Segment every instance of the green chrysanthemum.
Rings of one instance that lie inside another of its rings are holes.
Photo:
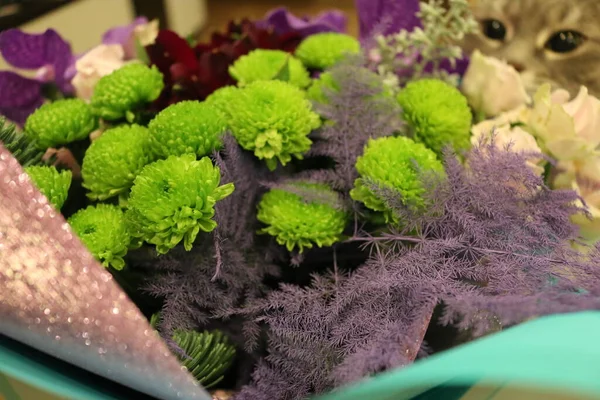
[[[308,99],[324,104],[328,103],[328,97],[330,93],[334,93],[339,91],[339,86],[335,80],[330,72],[325,72],[320,74],[319,78],[312,81],[312,83],[307,90],[307,95]]]
[[[356,54],[360,52],[360,44],[358,40],[350,35],[334,32],[325,32],[309,36],[302,41],[296,49],[295,54],[304,64],[307,68],[323,69],[330,68],[349,54]]]
[[[209,104],[196,101],[183,101],[168,107],[159,113],[149,124],[150,131],[157,144],[161,156],[165,157],[172,155],[195,154],[200,157],[204,156],[221,147],[221,138],[227,127],[226,121],[219,110]]]
[[[29,176],[32,182],[36,185],[39,190],[57,210],[60,210],[67,198],[72,179],[72,174],[70,170],[64,170],[59,172],[54,166],[30,166],[23,169]]]
[[[188,154],[181,156],[172,156],[146,166],[135,179],[128,202],[129,209],[127,215],[134,237],[156,245],[158,253],[165,254],[183,240],[185,249],[190,251],[199,231],[211,232],[217,225],[213,218],[215,212],[214,207],[216,202],[230,195],[234,189],[233,182],[219,187],[221,177],[219,168],[214,166],[209,158],[205,157],[197,161],[195,155]]]
[[[364,182],[371,182],[381,187],[397,191],[402,197],[403,201],[406,206],[418,208],[424,206],[424,202],[422,196],[424,189],[419,178],[420,171],[432,171],[443,174],[444,168],[434,152],[423,145],[405,137],[385,137],[370,140],[366,147],[363,155],[358,158],[356,165],[357,170],[360,176],[355,182],[355,186],[350,192],[352,199],[364,203],[367,208],[384,213],[386,222],[398,222],[386,206],[383,200],[368,187]]]
[[[237,95],[239,88],[235,86],[225,86],[218,89],[212,93],[205,99],[205,103],[208,104],[218,110],[226,116],[231,100]]]
[[[446,146],[450,146],[456,151],[468,149],[470,145],[470,132],[472,120],[472,115],[466,99],[457,88],[443,81],[434,79],[424,79],[408,83],[398,95],[398,100],[403,110],[403,117],[414,133],[415,140],[423,143],[440,156]]]
[[[209,331],[199,332],[183,330],[178,330],[173,335],[173,340],[183,351],[187,358],[181,355],[177,355],[182,364],[196,379],[204,388],[209,388],[213,387],[223,379],[224,375],[231,366],[236,355],[236,350],[227,337],[219,331]]]
[[[302,159],[304,153],[308,151],[312,143],[308,136],[311,131],[319,127],[321,122],[319,115],[312,111],[312,105],[306,97],[304,92],[291,84],[281,81],[257,81],[239,90],[237,96],[233,96],[226,111],[230,130],[240,145],[245,149],[253,152],[260,159],[265,160],[268,167],[272,170],[276,168],[278,161],[284,166],[293,158]]]
[[[73,142],[86,139],[91,132],[97,128],[97,120],[94,116],[90,107],[83,101],[79,99],[62,99],[54,102],[44,104],[29,116],[25,124],[25,133],[30,139],[35,140],[40,148],[58,147]]]
[[[95,206],[89,206],[70,217],[68,221],[71,227],[95,258],[99,260],[105,267],[111,266],[115,269],[120,270],[125,266],[124,257],[129,249],[131,242],[131,237],[128,231],[124,213],[119,207],[113,205],[103,204],[99,204]]]
[[[337,194],[326,185],[316,184],[296,184],[301,192],[306,191],[310,198],[304,198],[299,194],[281,189],[273,189],[265,194],[258,205],[257,219],[268,226],[260,231],[275,237],[278,243],[285,246],[290,251],[297,247],[301,253],[306,248],[312,248],[314,243],[319,247],[330,246],[339,241],[348,220],[348,214],[339,206],[340,202]]]
[[[131,121],[134,111],[144,105],[157,99],[164,87],[163,76],[155,66],[149,67],[145,65],[136,63],[126,65],[110,74],[103,77],[99,80],[95,87],[91,102],[92,108],[95,114],[104,119],[109,120],[117,120],[126,117]]]
[[[257,81],[275,79],[283,73],[288,75],[286,80],[290,83],[298,87],[303,88],[307,87],[311,82],[309,73],[304,66],[301,61],[289,53],[279,50],[256,49],[245,55],[237,59],[234,64],[229,67],[229,74],[241,85],[245,85]],[[286,67],[289,70],[285,71]]]
[[[224,86],[212,92],[204,101],[204,102],[221,111],[227,110],[229,103],[233,97],[237,96],[239,88],[236,86]]]
[[[86,152],[83,161],[82,168],[83,186],[90,191],[86,196],[95,200],[104,200],[126,192],[133,184],[135,177],[139,174],[143,167],[157,159],[155,147],[148,129],[138,125],[123,125],[105,131],[98,139],[94,140]]]

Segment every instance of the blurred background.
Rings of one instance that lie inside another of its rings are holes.
[[[200,32],[200,37],[203,38],[210,34],[213,30],[218,29],[226,24],[231,19],[247,17],[251,19],[260,19],[268,10],[281,6],[285,6],[297,16],[311,15],[315,15],[325,10],[335,8],[344,11],[348,17],[348,29],[350,34],[356,35],[358,32],[358,24],[354,6],[354,0],[205,0],[207,4],[208,18],[204,30]]]
[[[334,8],[347,12],[349,32],[353,34],[357,33],[357,21],[354,11],[354,0],[0,0],[0,30],[17,27],[29,32],[41,32],[49,28],[54,28],[64,37],[71,42],[73,49],[76,53],[84,51],[98,43],[103,32],[114,26],[127,24],[137,16],[143,15],[151,19],[160,19],[162,28],[172,29],[183,35],[194,34],[201,39],[207,39],[213,31],[222,29],[229,21],[246,17],[253,19],[259,19],[269,10],[276,7],[284,6],[297,15],[314,15],[324,10]]]

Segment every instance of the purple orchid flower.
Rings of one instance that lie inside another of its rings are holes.
[[[346,32],[347,26],[347,18],[344,13],[338,10],[332,10],[323,12],[313,18],[295,16],[284,7],[280,7],[273,10],[268,13],[263,20],[256,22],[256,25],[261,28],[272,27],[276,33],[281,35],[293,32],[298,33],[300,36],[305,37],[316,33],[327,32]]]
[[[102,38],[102,43],[108,45],[115,44],[119,44],[123,47],[126,60],[133,59],[136,57],[135,37],[134,32],[136,27],[142,25],[146,24],[150,21],[145,17],[137,17],[132,23],[128,25],[115,27],[105,32]]]
[[[420,0],[355,0],[355,5],[357,10],[359,22],[359,38],[364,47],[368,49],[375,46],[374,37],[378,35],[388,35],[396,33],[402,30],[411,31],[418,27],[422,27],[421,20],[416,16],[420,9]],[[464,75],[469,63],[468,57],[464,57],[456,62],[453,67],[447,59],[441,63],[440,68],[454,74]],[[424,70],[431,73],[433,65],[428,65]]]
[[[52,80],[61,92],[70,93],[72,88],[65,74],[73,58],[70,45],[56,31],[49,29],[41,34],[29,34],[17,29],[10,29],[0,33],[0,52],[8,64],[20,69],[36,70],[44,72],[35,79],[27,78],[11,71],[0,71],[0,113],[15,123],[22,125],[30,114],[43,104],[42,86]]]
[[[355,4],[359,21],[359,35],[361,42],[368,41],[375,36],[380,35],[388,35],[404,30],[411,31],[415,28],[421,26],[421,21],[416,15],[420,8],[419,4],[419,0],[355,0]]]

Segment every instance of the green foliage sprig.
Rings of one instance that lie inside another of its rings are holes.
[[[458,85],[458,76],[450,73],[440,68],[441,62],[447,59],[453,66],[462,56],[462,50],[457,44],[467,34],[475,32],[478,27],[478,23],[473,16],[467,0],[449,0],[446,7],[443,0],[430,0],[426,2],[421,2],[418,15],[422,22],[422,28],[418,27],[411,31],[403,30],[395,34],[387,36],[380,35],[376,38],[378,46],[375,51],[380,59],[377,67],[379,74],[385,77],[387,83],[393,87],[401,86],[407,82],[427,76],[443,80],[454,85]],[[432,71],[428,73],[426,69],[428,65],[432,65]],[[398,75],[399,70],[403,73]]]

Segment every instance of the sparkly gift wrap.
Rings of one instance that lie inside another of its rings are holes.
[[[48,204],[47,200],[32,184],[18,163],[6,149],[0,145],[0,333],[89,371],[160,399],[198,399],[207,400],[211,398],[181,366],[143,316],[105,269],[96,261],[70,229],[64,218]]]

